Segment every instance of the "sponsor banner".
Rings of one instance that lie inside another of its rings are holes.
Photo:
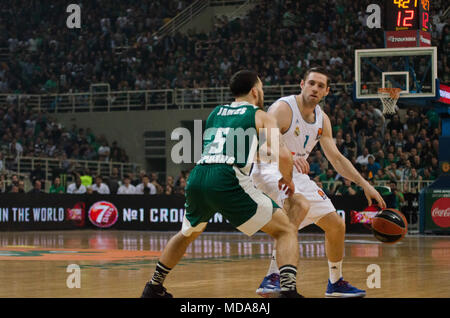
[[[424,32],[426,31],[419,30],[419,46],[422,47],[427,47],[431,46],[431,34],[428,32]]]
[[[441,84],[440,85],[440,97],[439,101],[443,103],[450,104],[450,86],[445,85]]]
[[[78,229],[85,226],[85,204],[82,197],[67,195],[39,194],[40,195],[32,194],[2,194],[0,197],[0,230],[55,230]]]
[[[450,234],[450,189],[432,189],[426,190],[425,197],[425,220],[424,229],[425,233],[429,232],[436,233],[445,233]]]
[[[164,231],[180,231],[185,212],[185,196],[175,195],[170,196],[160,195],[149,196],[145,195],[73,195],[61,194],[19,195],[8,194],[0,196],[0,230],[60,230],[85,228],[94,229],[139,230]],[[347,233],[370,233],[370,225],[352,222],[352,213],[367,210],[367,201],[363,194],[354,196],[335,196],[330,198],[335,206],[337,213],[345,220]],[[209,221],[206,231],[214,232],[225,231],[236,231],[220,213],[216,213]],[[317,226],[312,225],[305,228],[302,232],[322,232]],[[385,197],[385,201],[389,202],[389,197]]]
[[[185,212],[185,197],[180,195],[151,195],[86,195],[86,210],[89,215],[87,225],[88,227],[101,229],[136,230],[169,231],[179,231],[181,227]],[[206,231],[233,231],[234,229],[221,214],[217,213],[211,218],[207,227]]]
[[[417,39],[418,33],[416,30],[405,30],[401,31],[385,31],[386,48],[407,47],[415,47],[419,46],[418,43]]]

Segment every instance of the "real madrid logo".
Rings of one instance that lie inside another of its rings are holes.
[[[448,162],[444,162],[442,165],[442,170],[444,173],[448,173],[450,170],[450,164]]]
[[[295,130],[295,132],[294,132],[297,137],[300,135],[300,128],[297,126]]]

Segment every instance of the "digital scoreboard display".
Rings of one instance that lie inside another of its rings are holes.
[[[388,31],[415,30],[420,30],[426,32],[430,32],[430,8],[431,0],[385,0],[385,30]]]

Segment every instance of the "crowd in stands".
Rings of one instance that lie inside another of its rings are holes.
[[[217,17],[214,29],[208,33],[175,34],[159,39],[152,34],[166,21],[184,9],[189,2],[172,0],[164,1],[145,0],[137,2],[129,0],[119,1],[106,0],[86,1],[82,4],[82,27],[78,29],[65,28],[66,16],[65,2],[57,2],[48,0],[24,1],[0,3],[0,47],[8,48],[11,53],[11,59],[0,66],[0,93],[10,92],[21,93],[43,93],[88,91],[90,84],[109,83],[112,90],[130,90],[209,87],[226,86],[231,74],[243,67],[254,69],[261,75],[266,85],[297,84],[305,70],[312,65],[323,65],[335,77],[334,82],[353,82],[353,53],[355,49],[384,47],[384,35],[382,29],[370,29],[366,27],[366,7],[373,1],[365,0],[350,1],[340,0],[314,1],[264,0],[244,18],[230,21],[225,17]],[[442,82],[449,82],[450,25],[444,17],[445,1],[437,0],[432,3],[432,45],[439,47],[439,67]],[[118,48],[127,48],[119,53]]]
[[[390,187],[402,203],[403,193],[417,193],[425,185],[420,182],[434,180],[438,177],[440,169],[438,159],[440,129],[438,114],[431,109],[408,109],[403,119],[397,113],[385,120],[381,112],[369,103],[362,103],[353,108],[343,100],[332,107],[327,103],[323,109],[330,115],[333,132],[337,147],[344,156],[349,159],[365,179],[374,185]],[[338,174],[325,158],[319,147],[309,158],[310,168],[310,176],[329,195],[354,195],[362,192],[362,189]],[[383,193],[384,189],[381,187],[377,189]]]
[[[189,171],[182,171],[178,177],[167,176],[165,182],[161,182],[157,173],[153,173],[147,174],[145,170],[141,170],[137,176],[131,173],[120,176],[118,168],[112,168],[111,175],[104,177],[87,168],[83,172],[75,171],[68,175],[64,173],[60,174],[54,173],[51,185],[45,190],[46,179],[41,167],[37,167],[29,176],[23,177],[16,174],[11,174],[11,179],[7,181],[5,175],[0,175],[0,193],[38,193],[61,194],[108,194],[129,195],[133,194],[152,195],[170,195],[175,194],[184,195],[185,191],[186,181],[189,175]],[[25,190],[25,180],[29,180],[31,184],[31,189]]]
[[[228,21],[226,17],[216,17],[214,29],[208,34],[191,32],[169,36],[159,39],[152,35],[158,28],[185,8],[189,1],[164,1],[101,0],[84,2],[82,6],[83,17],[81,30],[65,28],[65,4],[49,0],[0,2],[0,47],[6,47],[11,54],[10,59],[0,64],[0,93],[46,93],[88,91],[90,84],[109,83],[112,90],[128,90],[212,87],[226,86],[232,73],[243,67],[256,70],[266,85],[298,84],[307,68],[318,65],[325,67],[332,76],[332,82],[352,82],[354,77],[353,60],[355,49],[384,47],[383,30],[365,28],[367,0],[346,1],[342,0],[312,1],[264,0],[244,18]],[[365,178],[373,182],[384,181],[392,187],[405,181],[433,180],[438,174],[438,154],[439,118],[433,110],[410,109],[404,118],[396,115],[386,121],[375,103],[354,103],[350,95],[331,92],[323,108],[332,121],[334,137],[341,152],[352,161]],[[45,113],[33,113],[25,107],[18,109],[16,99],[12,96],[7,104],[0,107],[0,147],[5,156],[15,155],[57,158],[63,161],[70,159],[129,161],[126,153],[114,143],[110,146],[103,136],[94,136],[91,130],[74,127],[70,130],[60,126]],[[133,193],[182,193],[187,176],[159,184],[155,175],[91,177],[92,181],[86,183],[85,172],[79,172],[74,184],[64,188],[64,192]],[[450,25],[443,15],[445,0],[435,0],[432,6],[432,45],[438,46],[438,61],[439,75],[442,82],[450,82]],[[311,177],[322,184],[328,194],[356,194],[359,190],[335,172],[318,149],[310,158]],[[32,176],[35,191],[42,190],[42,182]],[[51,192],[61,192],[62,186],[55,180]],[[20,188],[19,180],[14,183],[14,191]],[[0,157],[0,167],[8,166]],[[120,54],[118,50],[123,47],[128,48]]]
[[[18,157],[31,157],[57,159],[69,165],[68,160],[72,159],[77,160],[92,160],[122,162],[124,163],[130,161],[124,149],[119,147],[115,141],[110,144],[104,135],[95,135],[90,128],[85,129],[79,128],[75,125],[68,129],[60,124],[46,112],[37,112],[32,110],[27,107],[17,107],[13,99],[0,106],[0,172],[4,169],[10,170]]]

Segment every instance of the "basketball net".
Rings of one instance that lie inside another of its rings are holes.
[[[395,108],[398,100],[400,96],[401,89],[399,88],[380,88],[379,87],[378,92],[380,95],[380,99],[383,105],[383,114],[395,114],[396,112]]]

